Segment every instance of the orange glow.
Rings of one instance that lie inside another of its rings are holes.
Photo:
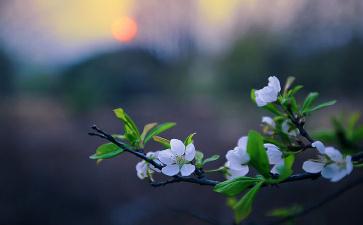
[[[114,38],[119,41],[123,42],[127,42],[131,41],[136,37],[137,31],[137,23],[131,18],[127,17],[123,17],[114,21],[112,25],[112,33]]]

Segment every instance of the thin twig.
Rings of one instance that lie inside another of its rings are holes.
[[[127,147],[121,142],[117,140],[111,135],[98,128],[95,124],[91,128],[97,132],[95,133],[89,133],[89,135],[93,136],[97,136],[101,138],[105,139],[113,143],[118,146],[125,151],[130,153],[146,161],[151,164],[156,168],[158,169],[162,169],[163,166],[155,161],[151,159],[148,158],[144,153],[130,149]]]
[[[162,169],[163,165],[160,164],[153,160],[148,158],[143,152],[136,151],[128,148],[121,142],[117,140],[111,135],[105,132],[94,125],[92,129],[96,131],[96,133],[88,133],[92,136],[97,136],[101,138],[105,139],[115,144],[121,148],[125,151],[130,153],[146,161],[154,166],[155,168]],[[185,182],[186,183],[192,183],[207,186],[214,186],[221,182],[214,180],[208,178],[204,176],[203,172],[201,177],[199,174],[197,177],[189,177],[175,176],[169,180],[158,182],[151,182],[151,185],[155,187],[165,186],[169,184]],[[320,173],[314,174],[304,172],[298,174],[292,175],[288,178],[279,184],[311,179],[318,179],[321,175]],[[358,161],[363,159],[363,152],[361,152],[352,156],[353,161]],[[269,185],[264,185],[267,186]]]
[[[313,211],[330,202],[337,198],[341,195],[353,188],[363,183],[363,177],[360,178],[352,182],[335,192],[327,196],[320,201],[312,205],[297,213],[273,222],[267,225],[277,225],[282,224],[296,218],[304,216]]]

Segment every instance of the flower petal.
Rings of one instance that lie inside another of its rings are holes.
[[[311,144],[312,146],[313,147],[315,148],[320,152],[318,153],[325,154],[325,148],[324,144],[320,141],[316,141]]]
[[[158,159],[164,164],[169,165],[174,164],[176,160],[174,154],[170,151],[172,150],[168,149],[166,150],[160,151],[158,155]]]
[[[256,90],[255,93],[255,100],[258,107],[262,107],[266,105],[267,103],[261,99],[261,92],[260,90]]]
[[[239,159],[239,163],[242,164],[247,164],[249,162],[250,158],[246,148],[242,149],[244,148],[237,148],[239,147],[235,148],[237,154]]]
[[[237,145],[238,147],[243,149],[247,149],[248,136],[247,138],[247,136],[243,136],[238,140]]]
[[[246,165],[245,165],[240,168],[242,169],[236,170],[230,169],[228,170],[229,174],[227,177],[228,179],[232,179],[237,177],[244,176],[249,172],[249,167]]]
[[[192,144],[190,144],[186,147],[185,154],[185,159],[188,161],[192,161],[194,158],[196,153],[194,144],[190,143]]]
[[[324,168],[321,173],[324,178],[329,179],[333,182],[336,182],[342,179],[346,174],[345,170],[340,169],[338,165],[334,163],[333,163],[331,164],[330,164],[325,167]]]
[[[171,139],[170,143],[171,147],[171,150],[174,155],[179,156],[183,155],[185,152],[185,146],[183,142],[177,139]]]
[[[262,101],[268,103],[275,102],[277,99],[278,93],[271,87],[267,86],[259,90],[259,97],[261,100]]]
[[[179,165],[174,164],[172,165],[168,165],[162,168],[162,173],[168,176],[173,176],[179,173],[180,169]]]
[[[235,150],[229,150],[226,155],[227,162],[229,162],[230,168],[233,169],[240,169],[241,167],[241,160],[240,156],[237,151],[237,149]]]
[[[138,178],[143,179],[145,179],[147,176],[147,166],[145,161],[140,161],[142,162],[138,162],[136,165],[136,169]]]
[[[322,171],[325,165],[324,163],[312,161],[310,160],[303,162],[303,170],[309,173],[318,173]]]
[[[191,164],[184,164],[181,168],[181,175],[184,176],[188,176],[192,174],[195,170],[195,166]]]
[[[325,150],[325,154],[332,160],[336,162],[344,161],[343,160],[343,156],[340,152],[340,151],[332,147],[326,147]]]
[[[269,83],[268,81],[268,86],[274,89],[275,92],[277,93],[281,91],[281,87],[279,79],[275,76],[270,76],[268,79]]]
[[[269,144],[264,144],[264,147],[267,148],[267,153],[269,161],[269,163],[273,165],[278,164],[282,164],[283,162],[282,153],[278,148],[276,145],[271,144],[267,143]]]

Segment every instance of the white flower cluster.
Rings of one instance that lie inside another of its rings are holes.
[[[324,178],[328,179],[333,182],[337,182],[347,175],[351,173],[353,169],[352,159],[349,155],[344,157],[341,152],[333,147],[325,147],[323,143],[319,141],[315,141],[311,146],[317,149],[319,153],[319,158],[316,160],[309,160],[303,163],[303,170],[309,173],[320,173]]]
[[[196,153],[195,147],[192,143],[186,146],[183,142],[177,139],[170,140],[170,149],[154,152],[148,152],[147,157],[163,166],[161,171],[146,161],[141,161],[136,165],[137,175],[140,179],[144,179],[148,177],[152,179],[151,175],[155,172],[161,172],[168,176],[174,176],[180,174],[182,176],[190,176],[196,169],[192,162],[194,160]],[[317,160],[309,160],[303,163],[303,170],[309,173],[320,173],[325,178],[333,182],[339,181],[344,177],[352,172],[353,168],[352,160],[351,156],[344,156],[336,149],[332,147],[325,147],[322,142],[316,141],[311,145],[318,150],[319,156]],[[250,157],[247,151],[247,144],[248,138],[245,135],[238,140],[237,145],[233,150],[229,150],[226,155],[227,162],[224,164],[228,171],[227,178],[230,179],[241,176],[245,176],[249,171],[249,165]],[[268,85],[261,89],[255,91],[255,100],[257,105],[261,107],[273,102],[277,101],[281,88],[280,83],[277,77],[273,76],[268,78]],[[279,168],[284,165],[284,160],[283,153],[275,144],[266,143],[264,146],[268,157],[269,163],[272,167],[270,172],[273,174],[279,174]],[[297,137],[300,131],[294,127],[287,118],[281,124],[281,131],[292,137]],[[265,116],[261,119],[266,133],[272,135],[276,128],[276,122],[270,117]]]
[[[228,170],[227,178],[230,179],[241,176],[245,176],[249,171],[248,163],[250,159],[250,157],[247,151],[247,143],[248,139],[245,135],[238,140],[237,146],[233,150],[229,150],[226,155],[227,162],[226,162],[225,166]],[[284,161],[282,152],[280,151],[278,147],[272,144],[264,144],[268,157],[270,165],[272,165],[271,173],[278,174],[278,167],[284,165]]]
[[[351,160],[351,156],[344,157],[338,150],[332,147],[325,147],[322,142],[317,141],[312,144],[312,147],[316,148],[320,154],[318,160],[309,160],[303,163],[303,170],[309,173],[320,173],[325,178],[333,182],[337,182],[347,175],[351,173],[353,169],[353,165]],[[225,166],[228,170],[227,178],[232,179],[241,176],[245,176],[249,171],[248,162],[250,161],[250,157],[247,151],[247,137],[243,136],[238,141],[237,146],[233,150],[229,150],[226,155],[227,163],[226,161]],[[279,174],[279,167],[284,166],[284,161],[283,154],[277,146],[272,144],[268,143],[264,144],[270,165],[273,165],[270,172],[273,174]]]
[[[156,152],[148,152],[147,157],[164,166],[161,171],[156,168],[149,163],[143,160],[136,165],[137,174],[140,179],[144,179],[148,177],[155,172],[161,172],[168,176],[174,176],[180,173],[182,177],[183,176],[188,176],[192,174],[195,170],[195,166],[191,162],[195,157],[196,151],[193,143],[185,146],[183,142],[177,139],[173,139],[169,142],[171,147],[172,148]]]

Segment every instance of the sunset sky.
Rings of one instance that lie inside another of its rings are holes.
[[[97,52],[102,52],[129,46],[142,46],[148,48],[155,49],[170,55],[177,55],[180,50],[180,44],[186,37],[192,40],[202,52],[217,53],[229,46],[231,42],[238,38],[254,26],[265,26],[274,31],[280,32],[289,28],[294,21],[294,17],[304,6],[306,1],[276,0],[272,6],[265,3],[270,1],[244,0],[175,0],[171,1],[153,0],[144,1],[138,0],[107,0],[103,1],[95,0],[8,0],[3,2],[0,11],[0,46],[4,46],[21,61],[29,64],[42,65],[62,65],[81,59]],[[320,13],[325,20],[332,20],[331,15],[338,16],[345,16],[351,14],[352,7],[345,9],[336,6],[333,11],[327,6],[316,6],[319,9],[330,13]]]

